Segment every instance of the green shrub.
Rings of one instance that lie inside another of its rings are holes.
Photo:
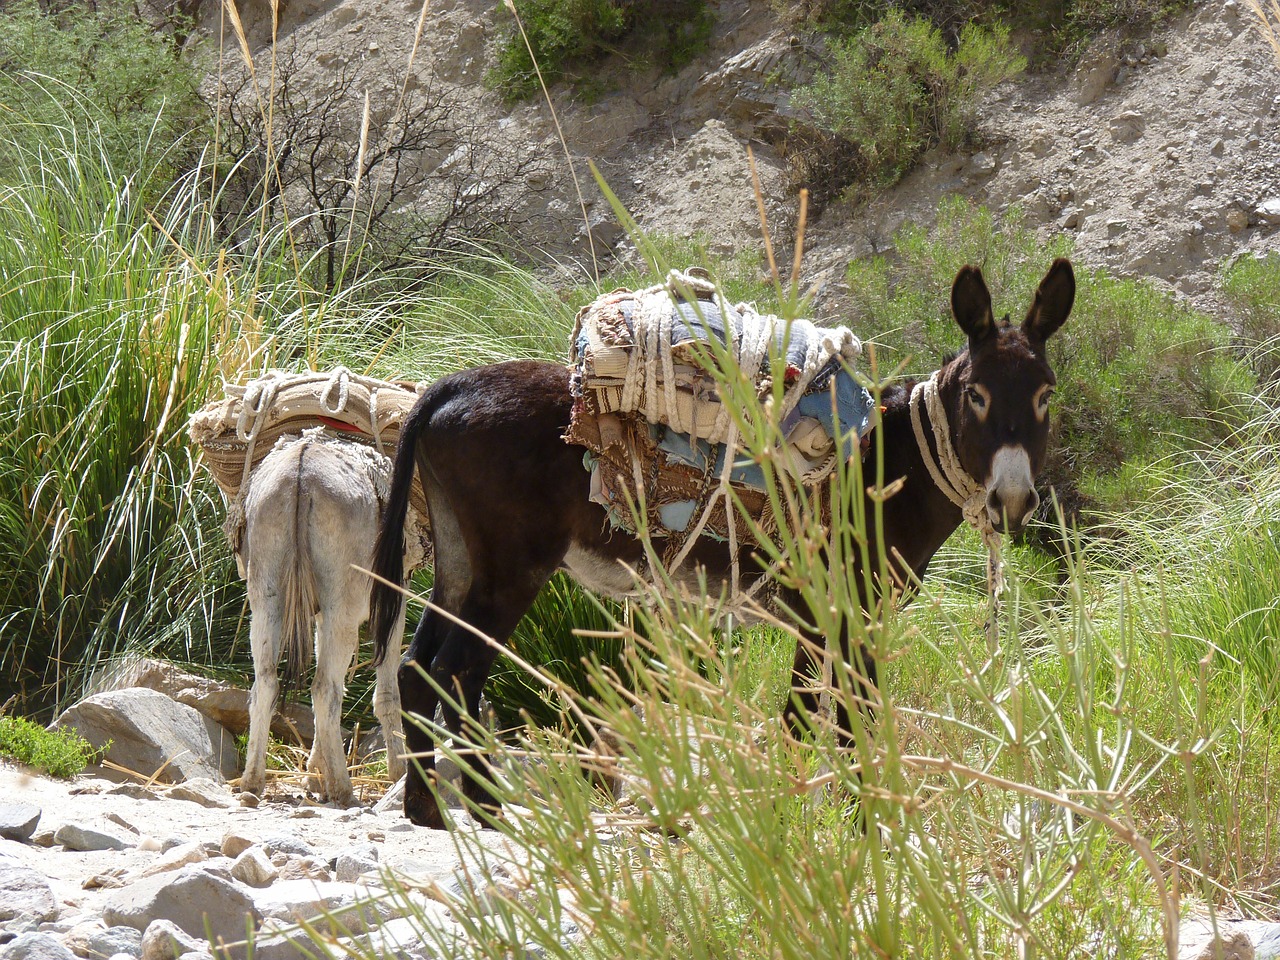
[[[36,0],[15,0],[0,11],[0,114],[28,121],[26,136],[55,135],[65,127],[91,124],[99,129],[98,143],[113,164],[128,169],[155,166],[143,159],[148,152],[167,155],[166,179],[181,158],[169,152],[178,138],[203,123],[207,113],[198,96],[199,74],[194,63],[178,51],[173,40],[139,17],[130,4],[54,4],[52,13]],[[7,165],[12,153],[0,153]]]
[[[938,28],[921,17],[908,18],[893,8],[880,21],[833,45],[831,69],[794,93],[793,101],[818,129],[854,145],[858,161],[847,180],[875,187],[893,185],[930,147],[940,145],[951,150],[963,142],[971,129],[973,113],[981,96],[994,85],[1021,71],[1026,64],[1010,45],[1008,29],[998,24],[990,28],[968,23],[960,30],[957,48],[951,51]]]
[[[1170,17],[1193,6],[1191,0],[987,0],[910,0],[904,4],[887,0],[773,0],[778,13],[797,26],[815,24],[835,36],[846,37],[866,27],[895,7],[932,22],[952,41],[967,24],[1005,23],[1018,38],[1033,67],[1052,69],[1061,64],[1064,52],[1081,52],[1090,41],[1106,30],[1117,30],[1128,36],[1139,35],[1167,21]]]
[[[1084,271],[1077,263],[1078,289],[1073,315],[1048,348],[1059,381],[1053,403],[1053,435],[1045,479],[1070,507],[1119,509],[1136,496],[1147,496],[1157,476],[1149,468],[1169,455],[1227,435],[1242,420],[1241,400],[1257,388],[1250,370],[1229,351],[1230,332],[1208,316],[1185,307],[1151,285]],[[998,309],[1025,309],[1051,259],[1071,254],[1070,239],[1061,235],[1044,244],[1023,224],[1016,209],[999,221],[987,210],[954,196],[941,204],[937,224],[930,230],[908,226],[895,238],[899,260],[873,259],[850,264],[848,279],[858,316],[853,328],[880,341],[883,364],[909,358],[909,371],[924,375],[956,342],[948,299],[951,281],[964,263],[981,264]]]
[[[0,716],[0,755],[60,778],[70,778],[79,773],[105,753],[109,745],[98,751],[74,730],[66,729],[48,730],[25,718]]]
[[[1222,271],[1222,289],[1236,311],[1243,347],[1259,377],[1268,383],[1280,379],[1280,357],[1276,349],[1280,344],[1280,256],[1274,252],[1262,257],[1245,255],[1228,264]]]
[[[524,32],[514,25],[511,34],[500,46],[488,81],[513,102],[531,95],[539,89],[538,70],[548,85],[566,77],[573,78],[573,68],[598,60],[602,55],[624,49],[641,64],[651,62],[664,69],[680,69],[705,48],[715,17],[706,0],[661,0],[655,3],[643,3],[632,0],[515,0],[515,9]]]

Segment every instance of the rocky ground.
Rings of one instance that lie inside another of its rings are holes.
[[[253,933],[253,955],[264,960],[287,960],[316,953],[315,934],[299,928],[305,922],[333,939],[330,950],[363,949],[412,960],[436,957],[419,933],[425,923],[460,945],[447,955],[465,954],[460,918],[491,889],[512,883],[522,857],[494,831],[481,831],[462,810],[452,810],[459,828],[477,837],[465,857],[451,834],[415,828],[402,816],[403,787],[356,778],[364,805],[345,810],[309,800],[302,777],[283,775],[271,781],[262,798],[235,790],[234,736],[247,724],[247,690],[190,675],[156,661],[141,661],[100,679],[103,688],[66,711],[54,725],[74,728],[93,745],[109,745],[102,764],[71,780],[53,780],[0,761],[0,956],[6,960],[69,960],[73,957],[207,960],[212,942],[234,946]],[[278,729],[307,728],[307,719],[291,710],[277,717]],[[227,957],[245,957],[243,945],[227,947]],[[562,936],[580,935],[571,924]],[[474,853],[489,851],[482,863]]]
[[[401,814],[402,785],[362,784],[364,805],[343,809],[312,802],[299,776],[280,776],[261,798],[235,789],[238,771],[223,749],[246,721],[247,691],[182,673],[170,665],[143,660],[100,679],[104,687],[64,713],[56,723],[75,726],[93,744],[111,742],[104,764],[70,780],[56,780],[0,761],[0,960],[209,960],[213,956],[248,960],[247,934],[258,960],[317,960],[321,940],[329,956],[376,954],[406,960],[469,957],[468,924],[482,923],[493,895],[521,890],[521,851],[500,832],[483,830],[456,807],[452,812],[462,843],[452,834],[413,827]],[[1280,922],[1218,921],[1189,916],[1183,923],[1181,957],[1185,960],[1280,958]],[[589,925],[562,891],[563,925],[554,935],[566,943],[590,936]],[[281,730],[306,724],[303,717],[281,715]],[[526,956],[542,954],[531,944]]]
[[[455,913],[460,883],[502,884],[505,875],[491,865],[462,872],[459,854],[449,834],[413,828],[400,814],[397,803],[344,810],[310,804],[299,790],[282,789],[260,804],[246,804],[223,785],[202,778],[174,787],[151,788],[85,775],[68,782],[34,775],[11,766],[0,766],[0,951],[5,960],[69,960],[73,957],[163,960],[186,954],[192,960],[211,954],[206,932],[223,945],[245,940],[246,925],[255,932],[254,957],[289,960],[316,949],[312,937],[297,926],[304,920],[341,941],[394,957],[434,957],[417,932],[424,923],[461,935]],[[505,841],[488,831],[484,839],[498,849]],[[243,947],[230,947],[229,956],[245,956]],[[389,893],[390,877],[401,887]]]
[[[832,204],[808,224],[804,277],[818,292],[817,313],[874,327],[874,318],[847,317],[839,286],[848,261],[872,252],[892,253],[894,232],[905,223],[929,225],[943,196],[956,193],[1000,211],[1017,203],[1032,228],[1074,235],[1078,259],[1086,265],[1165,284],[1205,310],[1225,311],[1215,289],[1221,264],[1244,251],[1261,252],[1280,248],[1280,68],[1244,0],[1208,0],[1150,37],[1124,40],[1104,35],[1076,62],[1006,83],[979,109],[976,142],[957,154],[932,153],[904,182],[867,205]],[[746,154],[752,149],[774,238],[785,245],[797,211],[793,182],[777,146],[795,116],[786,90],[822,66],[823,42],[801,24],[780,21],[772,4],[720,0],[710,50],[675,76],[631,67],[623,56],[598,68],[587,95],[565,84],[552,88],[555,118],[542,98],[508,107],[483,82],[497,41],[506,29],[498,5],[482,0],[438,0],[430,5],[416,46],[419,0],[295,0],[284,7],[278,35],[315,45],[307,81],[322,85],[355,60],[374,62],[390,96],[409,76],[412,86],[438,83],[505,149],[543,155],[549,163],[525,198],[532,211],[558,222],[560,234],[547,248],[580,272],[627,249],[625,235],[585,169],[590,160],[646,230],[678,236],[704,235],[713,251],[761,250],[759,218]],[[261,49],[271,40],[266,4],[245,3],[244,16],[251,44]],[[204,30],[211,38],[228,31],[213,6],[205,13]],[[574,158],[586,210],[580,208],[565,151]],[[224,46],[230,58],[240,57],[234,41]]]

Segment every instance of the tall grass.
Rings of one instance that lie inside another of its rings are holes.
[[[217,373],[213,355],[225,330],[227,303],[179,257],[169,237],[186,236],[184,183],[167,198],[171,217],[157,222],[139,200],[149,170],[126,174],[113,168],[107,152],[95,150],[92,130],[57,139],[25,138],[18,124],[5,129],[7,154],[16,166],[0,196],[0,315],[3,332],[0,391],[8,417],[0,434],[3,537],[12,547],[0,562],[0,622],[4,638],[6,695],[17,691],[42,706],[66,692],[103,652],[140,633],[182,636],[191,643],[214,632],[221,615],[218,590],[207,590],[202,578],[218,583],[218,571],[202,569],[208,539],[216,528],[216,503],[193,486],[193,463],[183,437],[187,415],[208,393]]]
[[[161,148],[147,155],[156,166],[121,171],[92,126],[43,127],[32,137],[22,121],[8,121],[0,130],[11,165],[0,193],[0,396],[10,414],[0,432],[0,534],[11,547],[0,561],[0,648],[5,656],[0,695],[20,694],[24,710],[46,712],[74,694],[98,661],[124,650],[154,651],[185,660],[248,662],[242,593],[221,532],[222,496],[200,470],[184,430],[191,412],[222,391],[224,380],[239,381],[269,366],[331,366],[380,356],[396,304],[364,300],[357,285],[332,298],[307,289],[286,233],[261,236],[228,251],[217,243],[216,195],[204,164],[162,190],[169,158]]]

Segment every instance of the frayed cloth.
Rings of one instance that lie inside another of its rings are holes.
[[[714,370],[720,354],[728,371],[735,365],[750,377],[762,412],[774,392],[773,376],[783,372],[782,402],[777,415],[783,439],[772,460],[775,466],[803,488],[816,488],[830,477],[839,457],[855,455],[874,420],[871,394],[857,381],[852,365],[861,354],[861,344],[847,327],[821,328],[806,320],[787,321],[759,313],[752,304],[729,305],[705,271],[672,272],[665,283],[636,292],[620,289],[597,299],[579,313],[570,346],[572,420],[565,439],[589,448],[587,466],[592,472],[592,498],[607,508],[613,525],[635,532],[634,509],[643,503],[649,534],[677,543],[701,534],[737,542],[757,541],[753,525],[768,535],[775,525],[768,513],[767,483],[761,466],[742,456],[736,425],[721,397]],[[725,482],[733,495],[711,496]],[[726,348],[722,352],[708,345],[712,340]]]

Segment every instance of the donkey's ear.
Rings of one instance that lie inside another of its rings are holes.
[[[971,346],[976,346],[994,333],[995,327],[990,294],[983,278],[980,268],[968,265],[960,270],[955,279],[951,294],[951,305],[956,322],[969,337]]]
[[[1038,287],[1034,300],[1022,325],[1023,332],[1031,341],[1043,343],[1062,326],[1072,309],[1076,287],[1073,269],[1069,261],[1063,257],[1055,260]]]

